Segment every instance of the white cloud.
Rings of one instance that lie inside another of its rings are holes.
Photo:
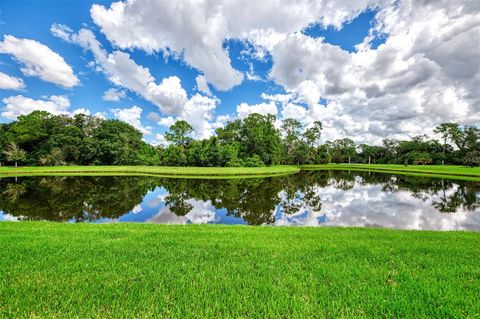
[[[191,124],[194,130],[193,137],[197,139],[210,138],[213,134],[215,129],[221,124],[217,121],[213,122],[213,113],[219,101],[217,98],[208,97],[197,93],[186,102],[180,114],[175,117],[170,116],[166,117],[162,117],[157,113],[151,112],[146,116],[151,120],[157,122],[157,124],[168,128],[178,120],[184,120]],[[163,136],[157,136],[156,144],[163,144]]]
[[[10,76],[2,72],[0,72],[0,89],[13,90],[19,90],[25,88],[25,85],[22,79],[17,77]]]
[[[215,98],[211,98],[206,96],[203,96],[198,93],[191,97],[185,105],[182,113],[178,118],[186,121],[191,124],[194,129],[195,133],[194,137],[198,139],[207,138],[212,136],[214,127],[213,127],[211,122],[213,118],[213,113],[219,100]]]
[[[270,114],[277,115],[278,112],[276,104],[272,101],[268,103],[262,103],[251,105],[244,103],[239,104],[236,109],[237,114],[240,118],[244,118],[253,113],[256,113],[264,115]]]
[[[170,143],[166,141],[164,135],[162,134],[157,133],[155,136],[154,140],[151,141],[151,144],[155,146],[162,145],[164,146],[169,144]]]
[[[119,101],[126,97],[126,93],[124,90],[120,90],[115,88],[111,88],[106,91],[105,91],[103,96],[102,97],[103,100],[108,101],[118,102]]]
[[[141,123],[141,114],[143,109],[137,106],[134,106],[130,108],[118,109],[113,109],[111,110],[115,117],[118,119],[131,125],[137,129],[144,134],[151,134],[151,127],[144,127]]]
[[[67,36],[61,35],[62,38],[73,43],[77,43],[85,49],[90,50],[94,55],[96,66],[105,73],[109,80],[116,85],[135,92],[147,100],[158,106],[162,113],[179,115],[181,113],[183,106],[187,101],[187,94],[181,84],[181,80],[176,76],[172,76],[165,78],[157,85],[156,79],[152,76],[149,69],[137,64],[127,53],[119,51],[115,51],[108,53],[101,45],[91,30],[82,29],[76,34],[71,34],[67,33]]]
[[[241,82],[244,76],[232,67],[226,42],[230,39],[242,40],[247,48],[241,54],[260,59],[271,57],[273,65],[268,78],[284,88],[286,94],[262,95],[266,102],[255,105],[243,103],[236,107],[238,115],[245,116],[253,112],[277,114],[277,106],[281,107],[280,116],[296,116],[306,124],[319,119],[324,123],[323,138],[328,139],[350,136],[357,142],[379,143],[383,137],[401,138],[430,131],[436,125],[445,121],[457,121],[463,124],[478,124],[480,119],[480,7],[475,0],[448,1],[380,0],[314,1],[286,1],[268,0],[255,3],[217,0],[205,1],[161,1],[139,0],[112,3],[109,9],[99,4],[91,7],[91,17],[112,44],[121,49],[139,49],[149,53],[161,52],[164,56],[182,60],[203,74],[197,78],[197,89],[209,95],[208,83],[221,90],[228,90]],[[51,32],[68,41],[79,42],[94,52],[98,63],[113,83],[133,91],[160,107],[161,112],[176,117],[186,117],[183,107],[189,100],[178,78],[158,83],[147,69],[136,64],[127,53],[116,51],[109,54],[103,50],[90,31],[82,30],[74,40],[69,29],[58,25]],[[375,9],[376,15],[372,27],[355,52],[348,52],[319,38],[315,39],[300,32],[315,23],[340,29],[345,22],[350,21],[367,9]],[[216,122],[210,109],[206,117],[202,117],[197,127],[206,132],[221,124]],[[373,48],[373,41],[378,33],[386,38],[386,42],[377,48]],[[259,80],[251,67],[246,74],[246,79]],[[326,106],[319,103],[327,100]]]
[[[24,66],[20,70],[27,76],[35,76],[40,78],[45,81],[68,88],[78,85],[80,81],[75,75],[72,69],[61,56],[45,45],[37,41],[29,39],[20,39],[10,35],[5,35],[4,40],[0,42],[0,53],[9,54]]]
[[[204,75],[198,75],[196,78],[196,83],[198,91],[203,93],[209,96],[213,95],[212,94],[208,85],[208,83]]]
[[[108,9],[102,5],[93,5],[91,9],[92,19],[114,45],[124,49],[131,48],[139,48],[149,53],[161,51],[165,54],[180,58],[193,67],[201,71],[210,83],[220,90],[228,90],[242,81],[243,75],[232,67],[230,58],[223,46],[225,40],[234,38],[250,40],[255,46],[264,47],[269,50],[288,34],[299,31],[316,21],[325,26],[340,27],[343,22],[350,20],[367,8],[375,6],[383,1],[377,0],[321,1],[310,0],[302,1],[282,1],[268,0],[259,2],[231,1],[214,0],[210,1],[160,1],[138,0],[136,1],[114,2]],[[261,48],[256,52],[262,52]]]
[[[288,103],[284,105],[282,109],[281,114],[282,119],[292,118],[295,119],[302,121],[303,120],[307,117],[308,113],[307,109],[301,106],[292,103]]]
[[[441,122],[456,121],[462,124],[480,123],[480,96],[478,89],[480,82],[480,8],[467,0],[453,3],[446,1],[431,1],[419,2],[404,0],[395,5],[380,9],[376,16],[376,22],[369,34],[380,33],[387,35],[386,43],[375,49],[371,49],[372,36],[368,36],[357,52],[350,53],[327,43],[322,38],[314,39],[302,34],[291,34],[273,47],[270,53],[274,62],[270,75],[273,80],[284,87],[288,94],[283,97],[291,103],[304,103],[310,106],[306,121],[323,120],[326,139],[350,136],[357,142],[379,143],[383,137],[406,138],[410,135],[428,133]],[[329,101],[326,107],[319,105],[320,97]]]
[[[160,114],[153,112],[151,112],[147,114],[147,118],[153,121],[157,122],[158,125],[164,126],[168,128],[169,127],[175,123],[175,119],[171,116],[166,117],[162,117]]]
[[[1,114],[3,118],[11,120],[16,120],[18,116],[22,115],[26,115],[36,110],[47,111],[53,114],[68,114],[68,108],[70,107],[70,103],[69,99],[65,96],[58,96],[54,95],[47,97],[43,99],[35,100],[31,98],[25,97],[21,95],[7,97],[2,100],[4,104],[3,112]]]
[[[53,35],[64,40],[69,42],[72,41],[71,36],[73,32],[73,30],[67,26],[66,25],[54,23],[51,27],[50,31],[51,31]]]

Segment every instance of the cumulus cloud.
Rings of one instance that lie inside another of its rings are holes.
[[[70,42],[77,43],[85,49],[91,51],[94,55],[96,66],[105,73],[109,80],[116,85],[135,92],[147,100],[158,106],[161,111],[166,114],[173,114],[178,115],[187,100],[187,93],[182,87],[180,78],[176,76],[172,76],[165,78],[157,85],[156,79],[152,76],[149,69],[138,64],[131,58],[129,54],[121,51],[115,51],[108,53],[101,45],[91,30],[86,29],[82,29],[77,33],[68,33],[68,28],[63,28],[64,33],[54,32],[54,34]]]
[[[115,88],[111,88],[106,91],[105,91],[103,96],[102,97],[103,100],[108,101],[117,102],[121,100],[126,97],[126,93],[124,90],[120,90]]]
[[[71,67],[65,61],[62,56],[53,51],[45,45],[37,41],[29,39],[20,39],[10,35],[5,35],[4,40],[0,42],[0,53],[8,54],[24,66],[20,70],[27,76],[33,76],[38,77],[45,81],[50,82],[63,87],[70,88],[78,85],[80,81],[75,75]]]
[[[256,113],[264,115],[271,114],[276,116],[278,112],[276,104],[272,101],[268,103],[262,103],[251,105],[244,103],[239,104],[236,109],[237,114],[240,118],[244,118],[253,113]]]
[[[350,53],[325,42],[322,38],[315,39],[303,34],[292,34],[274,46],[270,52],[274,62],[270,75],[273,80],[284,87],[287,93],[282,97],[290,102],[304,103],[309,106],[307,121],[318,119],[324,122],[326,137],[333,138],[349,136],[358,142],[379,143],[384,137],[403,138],[416,134],[431,133],[432,128],[444,121],[456,121],[466,125],[480,122],[480,95],[477,88],[480,84],[480,8],[468,0],[453,4],[447,1],[430,1],[418,2],[405,0],[398,1],[397,5],[384,7],[376,15],[376,22],[369,34],[379,33],[387,36],[386,42],[375,49],[371,47],[372,36],[367,36],[356,52]],[[325,106],[319,104],[321,97],[329,102]]]
[[[186,102],[180,114],[174,117],[172,116],[163,117],[159,114],[151,111],[147,116],[148,119],[157,122],[158,125],[168,128],[178,120],[184,120],[191,124],[194,130],[193,137],[197,139],[210,138],[213,134],[215,129],[223,125],[219,121],[215,121],[213,113],[219,101],[217,98],[208,97],[197,93]],[[163,144],[163,136],[161,136],[155,144]],[[224,120],[226,117],[219,116],[220,120]]]
[[[134,106],[130,108],[118,109],[113,109],[111,110],[115,117],[118,119],[131,125],[137,129],[144,134],[151,134],[151,127],[144,127],[141,123],[141,116],[143,109],[137,106]]]
[[[270,49],[287,34],[299,31],[311,24],[317,22],[324,26],[333,26],[339,28],[344,21],[349,21],[367,8],[378,6],[383,1],[377,0],[321,1],[310,0],[298,2],[273,0],[257,2],[245,2],[216,0],[212,1],[164,1],[139,0],[135,1],[115,2],[108,8],[102,5],[92,5],[91,14],[93,20],[112,43],[121,48],[138,48],[150,53],[160,51],[167,55],[171,54],[182,59],[191,66],[201,71],[209,82],[221,90],[228,90],[242,81],[243,75],[232,67],[229,55],[223,45],[226,40],[234,38],[249,40],[259,48],[259,53],[264,48]]]
[[[226,42],[232,39],[243,41],[247,49],[242,54],[262,60],[268,56],[273,63],[268,78],[285,89],[283,94],[262,95],[266,102],[255,105],[244,103],[237,106],[237,113],[241,118],[253,112],[279,114],[283,117],[295,117],[307,124],[315,120],[322,120],[324,128],[324,140],[348,136],[357,142],[380,143],[382,138],[405,138],[412,135],[427,133],[441,122],[456,121],[462,124],[478,124],[480,119],[480,7],[475,0],[448,1],[380,0],[317,1],[309,0],[295,2],[271,0],[254,3],[216,0],[200,2],[192,0],[180,1],[127,0],[113,3],[109,6],[93,5],[91,9],[92,19],[115,48],[138,49],[182,60],[203,74],[196,78],[197,89],[204,94],[210,94],[209,82],[218,90],[227,90],[241,83],[244,76],[251,80],[259,80],[252,67],[244,75],[233,67]],[[137,65],[127,53],[120,51],[106,52],[89,30],[81,30],[75,37],[67,27],[57,25],[51,30],[58,37],[81,44],[93,52],[100,67],[114,84],[131,90],[160,107],[161,112],[176,117],[188,118],[183,108],[188,103],[198,102],[200,98],[188,99],[179,79],[174,77],[156,81],[147,68]],[[305,28],[317,24],[338,29],[368,9],[375,11],[375,19],[363,42],[358,44],[354,53],[328,43],[324,38],[314,38],[304,33]],[[197,129],[210,133],[217,124],[209,107],[203,106],[207,113],[196,125]],[[379,34],[386,41],[377,48],[373,43]]]
[[[208,83],[205,77],[206,76],[200,75],[196,77],[196,83],[198,91],[203,93],[209,96],[213,95],[212,94],[208,85]]]
[[[60,96],[54,95],[40,99],[36,100],[31,98],[25,97],[22,95],[13,96],[7,97],[3,99],[4,106],[1,114],[3,118],[11,120],[16,120],[18,116],[22,115],[26,115],[35,110],[47,111],[53,114],[68,114],[68,108],[70,107],[70,103],[69,99],[65,96]]]
[[[17,77],[11,76],[8,75],[2,72],[0,72],[0,89],[13,90],[19,90],[25,88],[25,85],[22,79]]]
[[[214,128],[211,122],[213,119],[213,112],[215,109],[219,99],[203,96],[197,93],[189,99],[185,105],[182,113],[178,118],[186,121],[191,124],[194,129],[194,137],[199,139],[204,138],[209,138],[213,133]]]

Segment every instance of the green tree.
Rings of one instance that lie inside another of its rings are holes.
[[[466,166],[474,167],[476,166],[480,166],[480,151],[471,151],[473,152],[469,152],[465,157],[463,161],[463,164]]]
[[[453,141],[458,139],[461,134],[461,131],[458,124],[456,123],[442,123],[434,129],[434,133],[439,134],[441,134],[443,141],[442,165],[444,165],[445,161],[445,156],[447,143],[448,139]]]
[[[190,143],[194,140],[189,136],[193,131],[193,127],[187,122],[183,120],[176,121],[171,127],[170,125],[169,131],[165,133],[165,140],[170,142],[178,146],[186,147]]]
[[[291,164],[295,163],[296,156],[296,152],[299,145],[300,139],[300,132],[302,128],[301,124],[298,120],[291,118],[286,118],[282,123],[281,127],[281,131],[283,134],[283,142],[282,140],[283,148],[283,163],[287,164]]]
[[[312,147],[316,145],[319,141],[321,136],[322,128],[322,123],[319,121],[314,121],[312,125],[308,128],[305,131],[303,135],[309,147]]]
[[[262,162],[268,165],[278,163],[281,149],[281,141],[279,131],[274,127],[275,118],[272,114],[264,115],[256,113],[251,114],[243,120],[242,135],[242,142],[241,144],[244,149],[246,157],[253,157],[254,155],[258,155]]]
[[[322,123],[319,121],[314,121],[311,126],[306,129],[303,134],[304,145],[303,145],[301,153],[304,154],[303,158],[302,163],[320,163],[316,158],[319,151],[320,151],[317,146],[321,137],[322,127]],[[323,158],[319,161],[323,162],[327,159]]]
[[[328,146],[332,155],[332,160],[337,163],[343,163],[347,162],[350,163],[352,158],[356,155],[356,147],[354,141],[348,138],[344,138],[342,139],[338,139],[333,142],[327,142]]]
[[[135,164],[138,158],[138,153],[142,144],[142,133],[129,124],[116,120],[103,120],[99,127],[94,130],[93,137],[96,149],[94,161],[95,164],[104,165],[127,165]]]
[[[48,166],[56,166],[65,165],[66,163],[65,159],[65,155],[61,148],[56,147],[52,149],[50,153],[39,158],[39,162],[41,165]]]
[[[8,143],[6,150],[4,151],[7,159],[8,161],[15,162],[15,167],[19,166],[18,165],[18,162],[25,162],[27,157],[27,152],[14,143],[10,143],[9,145]]]

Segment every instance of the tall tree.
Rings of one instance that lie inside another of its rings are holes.
[[[281,126],[281,130],[283,134],[283,143],[284,155],[283,162],[286,164],[291,164],[295,163],[295,152],[300,140],[300,132],[302,128],[301,123],[297,120],[292,118],[288,118],[283,121]]]
[[[314,121],[312,125],[308,128],[305,130],[304,135],[306,141],[309,146],[312,147],[319,142],[321,136],[322,128],[322,123],[319,121]]]
[[[266,115],[262,115],[257,113],[253,113],[243,120],[242,135],[244,137],[242,145],[244,148],[247,156],[250,157],[257,155],[264,164],[270,165],[278,162],[280,153],[281,143],[280,135],[274,124],[275,120],[275,116],[270,114]]]
[[[461,131],[458,124],[456,123],[443,123],[439,125],[434,129],[434,133],[439,134],[441,134],[443,141],[443,152],[442,165],[444,165],[445,161],[445,157],[447,142],[448,140],[452,140],[458,139],[458,138],[461,133]]]
[[[189,136],[193,131],[193,127],[187,122],[183,120],[176,121],[172,126],[170,126],[169,130],[165,135],[165,140],[171,142],[175,145],[184,147],[188,145],[193,139]]]

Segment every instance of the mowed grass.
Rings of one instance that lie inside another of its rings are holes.
[[[0,177],[16,176],[79,175],[83,176],[88,175],[111,175],[115,176],[124,175],[137,175],[186,178],[230,178],[263,177],[292,174],[298,173],[301,170],[364,170],[402,174],[466,180],[475,181],[480,181],[480,167],[472,167],[444,165],[414,165],[374,164],[328,164],[324,165],[304,165],[300,166],[290,165],[277,165],[265,167],[182,167],[160,166],[58,166],[48,167],[44,166],[36,167],[29,166],[21,167],[0,167]]]
[[[225,178],[238,177],[261,176],[271,176],[297,173],[301,170],[295,166],[287,166],[277,165],[266,167],[183,167],[161,166],[49,166],[0,167],[0,177],[11,176],[19,176],[32,175],[36,176],[55,175],[117,175],[149,175],[167,177],[209,178]]]
[[[480,167],[470,167],[454,165],[407,165],[409,166],[392,164],[326,164],[324,165],[306,165],[300,166],[302,170],[364,170],[382,172],[386,172],[411,175],[426,176],[445,178],[459,179],[475,181],[480,181]]]
[[[350,318],[415,318],[480,317],[480,233],[466,232],[435,232],[386,230],[382,229],[257,227],[204,225],[172,226],[144,224],[63,224],[40,222],[0,223],[0,318],[185,318],[194,317],[239,318],[343,317]]]

